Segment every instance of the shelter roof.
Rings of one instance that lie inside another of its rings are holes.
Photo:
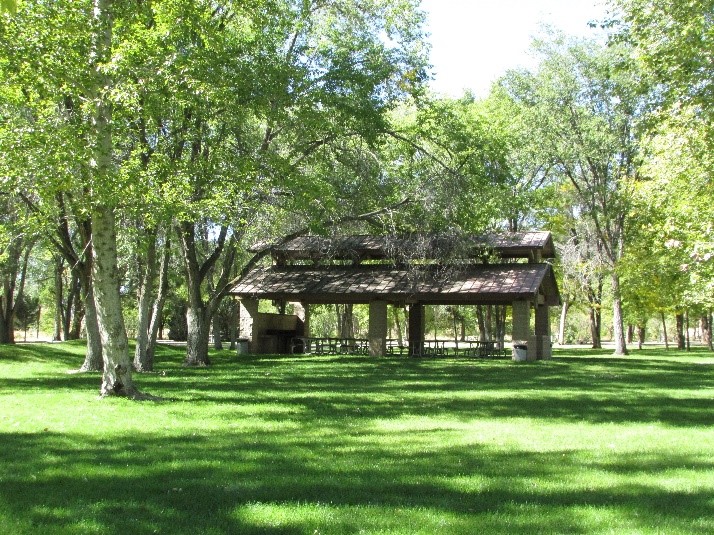
[[[423,259],[441,259],[451,257],[474,258],[492,251],[502,258],[555,258],[555,249],[550,232],[543,231],[512,233],[491,233],[479,235],[453,236],[418,234],[398,236],[357,235],[333,238],[314,236],[300,236],[282,245],[273,246],[272,254],[278,263],[284,263],[290,261],[327,259],[357,261],[395,259],[402,257],[419,257]]]
[[[406,269],[377,264],[354,266],[275,266],[255,268],[239,281],[230,293],[239,297],[318,303],[367,303],[376,299],[399,303],[421,302],[427,304],[509,304],[517,300],[536,300],[541,294],[546,304],[557,305],[560,301],[557,285],[550,265],[541,263],[515,264],[473,264],[444,267],[434,265],[416,266]]]

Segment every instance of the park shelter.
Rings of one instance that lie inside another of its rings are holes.
[[[512,341],[527,346],[527,358],[533,360],[551,357],[549,307],[561,303],[552,267],[546,260],[556,256],[552,238],[549,232],[522,232],[449,238],[441,236],[414,235],[398,237],[360,235],[335,238],[308,236],[299,237],[271,248],[272,265],[255,267],[236,284],[231,293],[240,299],[241,336],[248,338],[252,353],[282,352],[288,348],[287,339],[293,336],[309,336],[309,304],[369,304],[369,351],[373,356],[386,354],[388,304],[409,307],[408,337],[410,354],[420,354],[424,344],[424,305],[507,305],[512,307]],[[258,313],[259,300],[296,304],[297,315]]]

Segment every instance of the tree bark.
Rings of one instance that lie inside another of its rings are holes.
[[[103,371],[103,361],[101,335],[100,335],[94,296],[92,277],[93,253],[91,224],[88,219],[78,223],[83,246],[82,258],[72,250],[65,250],[64,254],[68,255],[65,259],[71,262],[78,278],[85,312],[85,327],[87,342],[87,347],[84,361],[79,370],[80,372]],[[63,232],[60,228],[61,238],[69,239],[69,234],[62,236]]]
[[[128,342],[122,312],[119,285],[114,214],[112,209],[100,206],[94,210],[92,215],[93,227],[93,270],[94,292],[98,324],[102,343],[104,366],[100,392],[102,396],[117,395],[135,397],[138,393],[133,383],[128,347]]]
[[[221,324],[220,315],[216,313],[213,316],[212,324],[213,340],[213,346],[215,350],[222,350],[223,346],[221,336]]]
[[[63,286],[63,275],[64,265],[63,258],[57,255],[54,259],[55,260],[54,279],[54,289],[55,293],[54,298],[55,311],[54,320],[54,324],[53,341],[61,341],[64,326],[63,301],[64,303]]]
[[[661,311],[661,319],[664,338],[665,349],[667,350],[669,349],[668,332],[667,334],[666,320],[665,313]]]
[[[103,194],[95,190],[92,209],[92,276],[96,313],[102,344],[104,365],[100,392],[102,396],[119,395],[137,398],[140,394],[133,383],[127,336],[123,318],[119,288],[120,282],[117,264],[117,245],[115,216],[113,207],[99,200]],[[92,107],[92,150],[93,160],[92,164],[93,182],[98,187],[110,187],[112,180],[112,158],[113,154],[112,127],[112,106],[105,92],[111,88],[111,82],[100,66],[109,61],[111,55],[113,23],[112,0],[94,0],[92,58],[91,68],[94,78],[90,93]]]
[[[682,350],[686,350],[686,340],[684,332],[685,319],[683,313],[676,313],[676,321],[677,343],[677,349]]]
[[[712,319],[712,315],[711,311],[712,310],[708,311],[702,316],[701,321],[702,339],[703,343],[710,351],[714,350],[713,330]]]
[[[615,355],[627,355],[628,353],[625,337],[623,314],[621,296],[619,275],[614,271],[611,276],[612,291],[613,297],[613,331],[615,346]]]
[[[149,342],[146,353],[147,359],[153,368],[157,338],[162,321],[164,304],[167,296],[169,287],[168,280],[168,270],[171,244],[168,231],[167,231],[159,272],[158,294],[152,308],[151,320],[149,330]]]
[[[85,308],[82,300],[81,293],[82,290],[79,276],[73,273],[72,278],[72,315],[70,328],[66,338],[69,340],[77,340],[81,338],[81,329],[82,321],[85,315]]]
[[[643,322],[643,324],[637,326],[638,340],[638,349],[641,350],[645,342],[646,334],[646,326]]]
[[[589,316],[592,345],[593,350],[602,348],[602,303],[603,283],[602,278],[599,277],[595,288],[591,287],[588,288]]]
[[[201,285],[207,274],[206,270],[199,264],[195,240],[195,227],[193,222],[181,222],[177,229],[180,240],[181,247],[187,278],[188,299],[186,316],[187,322],[187,353],[183,365],[190,366],[206,366],[210,365],[208,353],[210,318],[206,317],[206,307],[202,298]]]
[[[479,339],[481,342],[485,342],[489,340],[488,335],[489,337],[484,311],[484,305],[477,305],[476,311],[478,327],[479,331]]]
[[[561,346],[565,344],[565,334],[567,315],[571,305],[569,301],[565,300],[562,305],[561,310],[559,325],[558,336],[558,342]]]
[[[208,354],[209,337],[210,331],[210,322],[205,321],[205,308],[201,302],[196,302],[196,299],[189,298],[189,303],[186,314],[187,322],[187,354],[184,363],[187,366],[206,366],[210,365],[210,360]]]
[[[136,345],[133,363],[134,369],[138,372],[148,372],[153,370],[153,364],[148,357],[148,350],[150,335],[151,306],[154,299],[154,282],[156,275],[156,246],[157,230],[154,228],[145,230],[146,253],[144,259],[144,267],[139,285],[139,290]]]

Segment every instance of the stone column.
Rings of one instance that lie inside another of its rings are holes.
[[[260,353],[261,349],[260,344],[260,337],[261,325],[260,316],[258,310],[259,304],[259,300],[255,299],[241,299],[239,311],[239,337],[249,340],[249,352],[253,354]]]
[[[512,333],[512,341],[514,345],[519,344],[528,344],[527,360],[535,360],[535,347],[531,348],[530,339],[531,339],[530,318],[531,311],[530,306],[530,301],[514,301],[512,305],[512,318],[513,322]]]
[[[384,356],[386,352],[387,326],[388,326],[387,317],[387,301],[372,301],[369,305],[369,336],[368,334],[370,353],[371,356]]]
[[[512,316],[513,322],[512,335],[512,339],[514,343],[527,341],[530,335],[530,301],[514,301],[512,305]]]
[[[423,345],[425,325],[424,305],[420,303],[414,303],[409,306],[408,341],[410,356],[421,355],[423,349]]]
[[[549,312],[549,306],[544,304],[536,306],[535,313],[535,336],[532,338],[535,343],[535,359],[548,359],[552,358],[551,336]],[[530,357],[530,348],[529,355]]]

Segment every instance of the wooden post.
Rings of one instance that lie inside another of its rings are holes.
[[[369,305],[369,347],[371,356],[384,356],[386,353],[386,345],[388,321],[387,320],[387,301],[372,301]]]
[[[424,304],[419,303],[410,304],[409,311],[408,338],[409,342],[409,356],[421,355],[423,351],[423,347],[425,324]]]

